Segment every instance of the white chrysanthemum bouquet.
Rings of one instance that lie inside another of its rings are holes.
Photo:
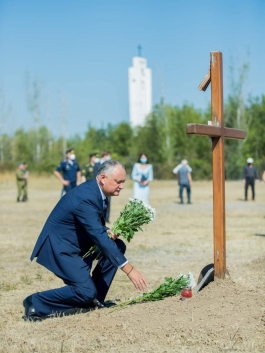
[[[130,198],[128,203],[125,206],[118,219],[113,224],[112,230],[116,235],[120,235],[129,242],[134,236],[135,232],[142,231],[144,230],[141,228],[144,224],[148,224],[153,222],[155,217],[155,209],[146,204],[140,199],[134,198]]]
[[[140,199],[134,198],[130,198],[128,203],[125,206],[123,210],[118,218],[114,223],[112,229],[113,233],[122,237],[129,242],[134,236],[135,232],[143,231],[142,226],[153,222],[155,218],[155,209],[146,204]],[[96,252],[98,249],[96,245],[95,245],[89,249],[89,251],[82,257],[84,258]]]

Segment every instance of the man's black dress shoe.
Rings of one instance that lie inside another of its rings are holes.
[[[38,316],[32,302],[32,296],[28,296],[28,297],[24,299],[23,304],[23,305],[25,309],[25,316],[21,317],[26,321],[42,321],[42,318]]]
[[[105,308],[109,308],[116,305],[116,303],[110,300],[104,302],[104,306]]]
[[[94,300],[93,298],[92,305],[96,308],[104,308],[104,304],[100,302],[96,297]]]
[[[98,299],[95,298],[92,303],[94,304],[92,305],[96,305],[94,306],[100,309],[103,308],[108,308],[113,306],[117,304],[116,303],[110,300],[106,301],[103,303],[99,302]]]

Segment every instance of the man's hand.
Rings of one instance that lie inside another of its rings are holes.
[[[67,180],[63,179],[62,175],[56,170],[55,169],[54,174],[60,181],[64,186],[67,186],[71,183]]]
[[[148,285],[148,284],[143,275],[139,272],[128,262],[121,268],[123,272],[125,272],[130,280],[132,281],[136,289],[143,291]]]
[[[149,184],[149,181],[147,180],[144,181],[143,182],[142,180],[141,185],[146,186]]]
[[[116,235],[109,229],[108,228],[107,232],[110,236],[111,239],[115,241],[117,239],[119,235]]]
[[[148,285],[147,281],[145,279],[141,273],[139,272],[134,268],[133,268],[131,272],[128,275],[129,278],[132,282],[134,284],[135,288],[141,291],[145,291],[144,290]]]

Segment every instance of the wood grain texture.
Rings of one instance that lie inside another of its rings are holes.
[[[206,90],[209,85],[211,81],[211,78],[210,71],[209,71],[201,82],[198,87],[199,90],[206,91]]]
[[[210,56],[211,78],[211,89],[212,111],[212,126],[218,122],[221,130],[221,137],[212,137],[212,150],[213,172],[213,219],[214,241],[214,272],[215,276],[222,279],[225,277],[226,267],[226,231],[225,208],[225,181],[224,158],[224,130],[223,107],[223,85],[222,62],[222,52],[211,52]]]
[[[211,81],[212,120],[211,125],[197,124],[187,124],[186,129],[187,134],[193,134],[211,137],[212,139],[212,153],[213,175],[213,221],[214,243],[214,275],[219,278],[224,279],[226,272],[226,231],[225,208],[225,178],[224,155],[224,144],[225,138],[234,139],[245,139],[245,131],[238,129],[228,128],[224,127],[223,104],[223,75],[222,52],[210,52],[210,71],[201,83],[199,89],[205,90]]]
[[[194,134],[203,136],[216,137],[220,137],[222,134],[222,130],[224,134],[225,139],[226,138],[233,139],[244,139],[245,137],[245,131],[240,129],[228,128],[224,127],[223,130],[221,127],[202,124],[198,124],[194,123],[196,124],[187,124],[186,127],[186,133],[189,134]]]

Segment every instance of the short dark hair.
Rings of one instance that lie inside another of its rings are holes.
[[[68,148],[65,153],[66,154],[70,153],[71,152],[75,150],[72,148]]]
[[[147,154],[143,152],[143,153],[140,154],[138,159],[138,163],[140,163],[140,159],[142,155],[145,155],[147,158],[147,162],[145,163],[149,163],[149,159]]]
[[[125,167],[118,161],[114,160],[110,160],[108,161],[104,161],[106,162],[102,163],[98,170],[97,175],[98,176],[104,173],[109,174],[115,167],[119,165],[125,170]]]

